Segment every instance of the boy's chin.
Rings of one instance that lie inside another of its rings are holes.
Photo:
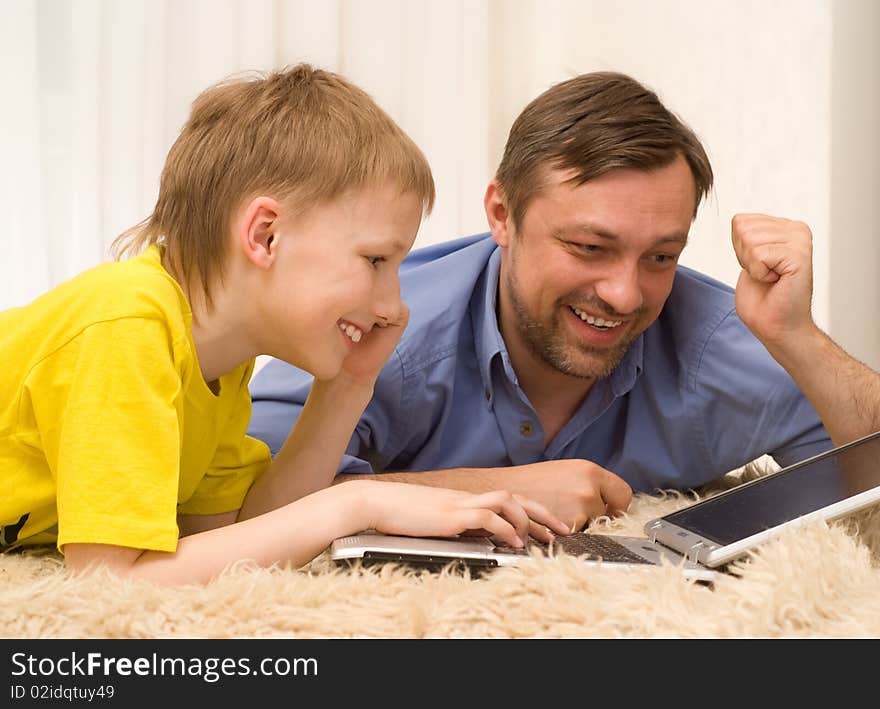
[[[320,362],[306,369],[312,374],[316,380],[322,381],[334,379],[341,372],[342,366],[341,362],[334,364],[326,362]]]

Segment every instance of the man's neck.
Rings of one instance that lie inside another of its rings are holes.
[[[595,379],[585,379],[571,376],[560,372],[520,343],[506,342],[511,364],[520,386],[535,410],[541,423],[545,437],[545,446],[549,444],[576,413],[595,382]]]

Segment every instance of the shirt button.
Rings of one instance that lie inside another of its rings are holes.
[[[520,431],[521,435],[526,436],[530,435],[533,431],[532,423],[528,421],[525,421],[520,424]]]

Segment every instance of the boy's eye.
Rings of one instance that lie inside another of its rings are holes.
[[[366,257],[372,267],[377,268],[378,264],[386,261],[386,257],[377,257],[374,256],[370,257]]]

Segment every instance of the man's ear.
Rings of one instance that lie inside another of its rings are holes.
[[[484,207],[491,232],[496,243],[503,248],[509,245],[513,230],[506,195],[502,187],[498,181],[493,179],[488,186],[484,198]]]
[[[253,199],[245,206],[238,224],[238,240],[245,256],[253,263],[264,270],[274,262],[276,236],[281,208],[280,204],[270,197],[258,196]]]

